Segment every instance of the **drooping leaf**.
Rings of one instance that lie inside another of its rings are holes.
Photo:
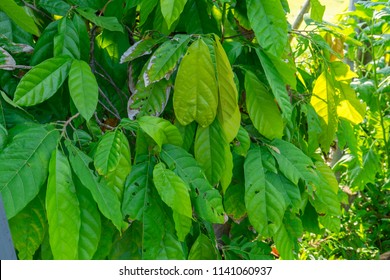
[[[94,160],[94,164],[97,171],[100,175],[106,175],[116,169],[119,163],[121,147],[128,142],[121,130],[116,130],[114,131],[108,132],[104,134],[99,143],[96,149]]]
[[[287,43],[287,33],[288,29],[287,22],[283,8],[280,1],[252,0],[246,0],[248,18],[251,26],[255,33],[257,40],[262,48],[267,52],[277,57],[278,57],[282,54]]]
[[[76,8],[77,12],[83,17],[94,23],[96,25],[108,30],[113,31],[123,32],[123,28],[116,17],[112,17],[98,16],[95,13],[96,11],[90,8]]]
[[[168,167],[174,171],[180,178],[190,186],[191,190],[191,196],[196,213],[204,220],[214,223],[224,223],[224,211],[221,196],[217,190],[211,186],[202,170],[197,162],[192,156],[182,148],[172,145],[167,144],[164,145],[160,154],[161,159],[166,163]]]
[[[188,260],[216,260],[218,257],[215,250],[216,250],[213,245],[211,241],[207,236],[202,233],[201,233],[196,240],[192,246],[188,257]]]
[[[80,209],[80,218],[81,222],[80,229],[78,247],[78,259],[83,260],[91,260],[96,252],[98,248],[101,237],[101,220],[99,211],[95,202],[89,190],[85,187],[82,184],[76,176],[73,179],[75,186]]]
[[[256,49],[257,54],[259,58],[270,86],[273,94],[282,112],[283,116],[287,121],[291,121],[292,110],[292,106],[290,102],[290,98],[286,89],[286,85],[283,79],[270,59],[266,53],[262,50]]]
[[[227,56],[218,38],[215,38],[215,45],[214,45],[216,61],[217,79],[218,84],[219,100],[217,115],[218,120],[222,127],[228,143],[229,143],[234,139],[238,132],[240,125],[241,116],[238,104],[238,94],[236,85],[235,85],[233,72],[229,61]]]
[[[54,52],[54,39],[53,41],[54,36],[58,33],[58,27],[59,21],[54,21],[49,24],[44,30],[38,40],[34,48],[34,52],[32,56],[30,64],[34,66],[52,57]]]
[[[69,158],[72,168],[74,172],[77,176],[84,187],[85,186],[90,191],[100,210],[104,216],[111,220],[117,229],[120,230],[122,225],[122,216],[120,202],[118,197],[114,190],[108,186],[105,180],[101,178],[99,178],[89,166],[92,161],[93,160],[77,148],[68,140],[66,142],[66,146],[69,151]]]
[[[37,36],[39,36],[40,33],[38,28],[35,23],[32,17],[29,16],[22,7],[18,5],[12,0],[2,0],[0,3],[0,10],[4,11],[15,23],[26,31]]]
[[[168,29],[169,29],[174,22],[178,19],[183,11],[185,5],[187,1],[188,0],[160,0],[161,11],[167,25]]]
[[[259,234],[265,236],[269,236],[269,224],[273,224],[277,229],[281,225],[286,206],[283,196],[275,187],[275,186],[266,181],[261,156],[261,150],[257,147],[256,147],[249,150],[244,164],[245,182],[245,203],[247,210],[249,220]]]
[[[59,134],[56,130],[35,125],[30,127],[23,127],[21,132],[17,134],[13,137],[11,142],[0,154],[0,189],[3,200],[6,213],[8,219],[12,218],[19,212],[38,194],[41,187],[46,180],[48,172],[48,167],[51,154],[56,146]]]
[[[183,141],[179,131],[176,127],[167,120],[160,118],[149,116],[144,116],[139,119],[139,124],[142,130],[148,134],[155,142],[161,148],[163,144],[171,144],[181,146]]]
[[[74,59],[80,59],[80,43],[79,39],[78,32],[75,27],[73,21],[65,17],[59,21],[58,28],[58,32],[54,38],[54,56],[62,56],[60,55],[68,56]]]
[[[281,138],[283,135],[284,126],[282,116],[276,104],[272,95],[268,92],[266,88],[257,78],[254,73],[246,70],[245,78],[246,100],[246,104],[249,115],[255,127],[261,134],[270,139],[277,138]]]
[[[175,92],[173,98],[173,105],[177,119],[185,126],[195,120],[204,128],[213,122],[217,112],[218,100],[218,90],[214,67],[210,54],[209,49],[202,39],[198,39],[189,47],[179,67],[175,82]]]
[[[324,151],[328,151],[330,145],[334,139],[335,134],[337,129],[337,111],[334,94],[335,94],[335,90],[334,85],[327,71],[324,71],[318,78],[315,83],[313,90],[313,94],[311,100],[311,104],[320,118],[322,132],[319,136],[319,141]]]
[[[165,167],[164,163],[159,163],[154,167],[153,174],[153,181],[156,188],[162,200],[171,208],[176,212],[187,217],[192,218],[192,210],[190,198],[189,193],[189,188],[184,181],[172,171]]]
[[[192,210],[189,192],[189,188],[187,184],[179,177],[172,171],[166,168],[164,163],[159,163],[154,167],[153,174],[153,180],[156,188],[161,198],[173,211],[173,217],[175,224],[176,231],[180,241],[184,241],[186,235],[190,232],[192,221]]]
[[[32,260],[35,253],[43,241],[45,233],[47,229],[47,221],[45,209],[44,197],[39,194],[20,212],[16,216],[9,220],[9,226],[11,231],[13,243],[18,253],[18,259],[23,260]]]
[[[91,71],[90,67],[85,61],[79,60],[73,60],[69,73],[69,91],[73,101],[76,107],[85,120],[89,120],[92,116],[95,111],[98,101],[98,85],[95,77]]]
[[[174,70],[176,66],[183,54],[190,40],[190,36],[186,35],[177,34],[170,40],[165,42],[155,51],[150,59],[146,70],[143,76],[144,81],[146,86],[152,83],[157,82],[164,78],[169,76]]]
[[[224,135],[224,133],[221,126],[217,119],[213,123],[206,127],[199,126],[197,129],[194,147],[195,158],[199,164],[202,168],[207,178],[212,185],[215,185],[221,179],[223,174],[226,167],[225,159],[226,159],[225,153],[230,152],[229,146]]]
[[[14,98],[15,103],[21,106],[32,106],[41,103],[54,95],[66,79],[71,65],[72,60],[68,57],[64,57],[57,57],[46,60],[33,68],[23,77],[17,87]]]
[[[46,197],[46,206],[49,228],[49,232],[50,244],[54,259],[62,260],[69,259],[78,259],[78,247],[81,221],[79,203],[72,177],[71,169],[68,160],[60,150],[54,150],[50,161]]]

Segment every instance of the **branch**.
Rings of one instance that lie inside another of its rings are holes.
[[[34,68],[32,66],[18,65],[0,65],[0,69],[10,70],[19,69],[30,69]],[[14,69],[11,69],[12,68]]]
[[[299,28],[303,20],[304,14],[305,14],[309,11],[310,7],[310,0],[306,0],[296,18],[292,26],[292,30],[295,30]],[[291,43],[293,36],[290,35],[289,38],[289,40]]]
[[[68,125],[71,125],[71,122],[75,119],[80,116],[80,113],[78,113],[68,119],[64,124],[64,126],[62,130],[61,136],[63,137],[66,133],[66,129]]]
[[[110,106],[114,111],[113,113],[111,110],[107,110],[111,113],[119,120],[121,120],[120,114],[119,113],[117,109],[112,103],[102,90],[100,88],[98,89],[100,94]],[[105,109],[109,109],[107,108],[105,107]]]

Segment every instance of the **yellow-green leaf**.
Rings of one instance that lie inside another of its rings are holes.
[[[354,91],[347,82],[338,82],[334,85],[337,85],[340,96],[339,95],[340,100],[337,105],[337,114],[339,118],[345,119],[349,121],[353,124],[357,124],[362,122],[364,118],[366,110],[366,105],[358,99]]]
[[[217,112],[218,100],[218,88],[215,73],[215,68],[212,61],[208,47],[202,39],[198,39],[189,47],[179,67],[175,83],[173,102],[176,117],[184,126],[195,120],[203,127],[206,127],[213,122]]]
[[[240,125],[241,116],[238,104],[238,95],[237,88],[234,82],[234,77],[232,69],[227,56],[224,50],[217,37],[215,39],[215,47],[214,45],[216,60],[216,66],[218,82],[219,100],[217,115],[219,121],[222,127],[228,142],[230,143],[236,136],[238,132]]]

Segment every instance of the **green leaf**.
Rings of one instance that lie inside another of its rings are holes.
[[[165,42],[155,51],[150,59],[146,70],[143,76],[144,81],[146,86],[152,83],[160,81],[161,79],[169,77],[174,70],[179,61],[187,47],[191,37],[187,35],[177,34],[170,40]],[[171,0],[166,2],[172,2]]]
[[[97,171],[100,175],[106,175],[116,169],[119,163],[120,157],[120,152],[123,144],[127,144],[127,140],[123,133],[119,130],[114,130],[116,131],[111,131],[104,134],[99,143],[96,149],[94,160],[94,164]]]
[[[47,227],[47,223],[44,199],[41,195],[39,195],[33,200],[20,212],[16,216],[9,220],[9,226],[11,231],[13,243],[18,253],[18,259],[23,260],[32,260],[35,253],[42,244]]]
[[[80,45],[78,33],[74,24],[70,19],[64,17],[59,21],[58,30],[58,34],[55,35],[54,40],[54,56],[59,56],[61,55],[68,56],[74,59],[80,59]]]
[[[17,87],[14,98],[15,103],[21,106],[32,106],[41,103],[54,95],[64,82],[68,75],[72,60],[68,57],[56,57],[54,58],[48,59],[36,66],[23,77]]]
[[[259,147],[255,147],[250,149],[246,158],[244,166],[245,182],[245,203],[247,210],[249,220],[255,229],[260,235],[269,236],[269,231],[268,227],[271,223],[277,228],[281,225],[286,206],[283,196],[274,186],[265,180],[264,170],[261,158],[261,151]]]
[[[73,179],[75,185],[80,208],[80,218],[81,222],[79,235],[78,254],[78,259],[83,260],[91,260],[96,252],[98,248],[101,235],[101,222],[100,213],[94,200],[89,190],[83,186],[79,179],[75,176]]]
[[[266,52],[278,57],[283,53],[287,43],[287,33],[288,29],[286,17],[280,1],[254,0],[246,0],[248,18],[252,28],[260,45]]]
[[[139,57],[153,53],[152,52],[152,48],[158,44],[162,43],[166,39],[163,37],[159,37],[161,38],[151,38],[143,39],[139,41],[134,44],[124,52],[120,59],[120,63],[130,62]]]
[[[246,70],[245,77],[246,104],[249,115],[255,127],[261,134],[270,139],[281,138],[283,135],[284,126],[282,116],[274,100],[273,96],[269,93],[265,87],[257,78],[254,73]]]
[[[188,257],[188,260],[217,260],[218,258],[217,254],[216,253],[216,249],[213,245],[211,241],[207,236],[202,233],[200,233],[200,234],[192,246]]]
[[[277,248],[280,254],[282,259],[287,260],[291,260],[295,259],[295,254],[294,254],[298,236],[295,236],[299,234],[299,237],[302,233],[302,224],[298,217],[290,218],[284,217],[283,223],[280,227],[275,230],[273,237]]]
[[[159,163],[154,167],[153,174],[153,181],[156,188],[162,200],[171,208],[176,212],[187,217],[192,218],[192,210],[190,198],[189,193],[188,194],[189,188],[184,181],[172,171],[165,167],[164,163]]]
[[[349,65],[343,62],[339,61],[334,61],[328,66],[330,66],[331,74],[332,72],[334,78],[338,81],[350,81],[354,78],[358,78],[358,76],[355,72],[351,71],[351,70]]]
[[[54,41],[53,39],[58,32],[58,29],[59,21],[54,21],[49,24],[44,30],[38,40],[34,48],[34,52],[31,59],[30,65],[34,66],[52,57],[54,52]]]
[[[219,101],[217,115],[218,120],[222,127],[228,143],[230,143],[236,136],[240,127],[240,123],[241,117],[240,110],[238,104],[238,95],[237,88],[234,82],[234,75],[230,63],[226,54],[224,50],[217,37],[216,37],[214,46],[215,52],[217,77],[219,97]]]
[[[49,228],[49,232],[50,244],[54,259],[62,260],[69,259],[78,259],[78,247],[81,221],[79,203],[76,193],[75,187],[72,178],[71,168],[67,159],[61,151],[53,151],[49,166],[49,173],[46,196],[46,206]]]
[[[85,120],[89,120],[92,116],[95,111],[98,101],[98,85],[95,77],[92,72],[90,67],[85,61],[79,60],[73,60],[69,73],[69,91],[72,99],[76,107]]]
[[[22,131],[13,137],[11,142],[0,154],[0,189],[3,200],[7,218],[10,219],[23,209],[38,194],[41,187],[46,180],[48,172],[48,167],[51,154],[56,147],[59,136],[58,132],[50,128],[48,129],[42,126],[35,125],[31,127],[21,127]]]
[[[236,139],[233,143],[233,151],[238,155],[243,156],[245,157],[250,147],[250,143],[251,143],[249,135],[247,131],[241,126],[240,126]]]
[[[186,31],[187,34],[206,34],[210,33],[219,34],[220,32],[217,20],[210,13],[209,7],[208,3],[202,0],[187,0],[187,3],[181,16],[178,26],[179,27]]]
[[[377,182],[376,176],[379,171],[380,173],[381,167],[380,161],[378,155],[372,147],[369,150],[364,152],[361,164],[357,163],[355,165],[350,171],[351,182],[351,186],[355,189],[363,190],[366,184],[370,182],[373,183]]]
[[[173,98],[173,104],[176,116],[182,125],[186,125],[195,120],[203,127],[206,127],[213,122],[217,112],[218,102],[218,88],[213,64],[208,47],[202,39],[198,39],[189,47],[186,54],[183,58],[178,70],[175,82],[175,92]]]
[[[168,167],[174,171],[180,178],[190,186],[191,190],[191,196],[196,213],[204,220],[214,223],[224,223],[224,211],[221,196],[218,191],[210,185],[204,173],[195,159],[182,148],[172,145],[168,144],[164,145],[160,154],[161,159],[166,163]]]
[[[118,197],[114,190],[108,186],[105,180],[98,177],[89,167],[92,159],[85,154],[77,148],[68,140],[66,142],[66,146],[69,151],[69,159],[73,170],[83,185],[88,188],[97,204],[102,214],[113,222],[113,223],[118,230],[121,230],[122,224],[122,216],[120,202]]]
[[[195,141],[194,150],[195,158],[205,173],[207,178],[212,185],[217,184],[222,177],[223,174],[226,167],[226,157],[225,153],[230,152],[229,145],[226,140],[224,133],[221,126],[216,119],[210,126],[204,127],[199,126],[197,129]]]
[[[310,3],[311,8],[310,13],[310,17],[314,20],[320,22],[322,22],[325,10],[325,6],[321,4],[319,0],[311,0]]]
[[[161,148],[163,144],[171,144],[181,146],[183,141],[180,133],[178,129],[172,124],[167,120],[160,118],[149,116],[144,116],[139,119],[139,124],[142,130],[148,134],[155,142]]]
[[[79,16],[75,13],[73,16],[73,23],[77,31],[77,35],[79,39],[80,59],[89,62],[90,52],[90,40],[86,22]]]
[[[180,241],[184,241],[186,235],[190,232],[192,221],[192,210],[189,192],[189,188],[187,184],[179,177],[172,171],[167,169],[166,168],[164,163],[159,163],[154,167],[153,174],[153,180],[156,188],[161,198],[173,211],[173,216],[175,223],[175,227]]]
[[[272,92],[282,112],[283,116],[286,120],[291,121],[292,110],[292,106],[290,102],[290,98],[286,89],[286,85],[282,77],[267,54],[262,51],[263,50],[256,49],[257,54],[260,60],[261,64],[263,68],[269,84],[272,90]]]
[[[245,193],[245,188],[243,185],[239,184],[231,184],[224,194],[224,205],[227,215],[228,215],[234,220],[238,222],[239,221],[244,218],[247,213],[247,212],[244,201]]]
[[[97,16],[95,13],[96,11],[90,8],[76,8],[76,10],[80,15],[98,26],[99,26],[110,31],[116,31],[123,32],[123,28],[116,17],[111,17]]]
[[[23,29],[22,29],[17,25],[14,22],[8,15],[1,11],[1,8],[0,10],[0,34],[4,35],[6,37],[11,41],[15,43],[20,43],[24,44],[33,45],[33,39],[32,35]]]
[[[320,118],[322,133],[318,136],[319,142],[321,146],[324,151],[328,151],[331,143],[333,142],[337,128],[337,111],[334,94],[335,94],[335,88],[330,76],[327,71],[324,71],[318,78],[315,83],[311,100],[310,102],[313,107]]]
[[[3,150],[7,142],[8,134],[7,130],[6,129],[0,121],[0,153]],[[1,107],[1,102],[0,104],[0,109]]]
[[[161,10],[163,16],[167,25],[168,29],[169,29],[174,22],[179,18],[182,13],[187,0],[160,0]]]
[[[181,147],[187,151],[189,151],[193,144],[196,132],[197,126],[198,125],[194,122],[186,126],[181,125],[180,122],[176,121],[174,124],[178,129],[183,139],[183,143]]]
[[[2,0],[0,3],[0,10],[4,11],[15,23],[26,31],[34,35],[39,36],[40,34],[39,30],[34,21],[25,11],[22,7],[17,5],[13,0]]]
[[[40,0],[38,5],[50,13],[54,15],[66,16],[66,15],[72,7],[67,3],[63,1],[59,0],[55,1],[49,0]]]
[[[302,152],[302,151],[292,144],[283,140],[278,139],[274,139],[271,143],[271,151],[274,156],[279,164],[279,168],[282,174],[291,181],[294,185],[298,184],[299,179],[305,180],[309,182],[313,182],[313,180],[317,176],[314,171],[314,165],[311,159]]]

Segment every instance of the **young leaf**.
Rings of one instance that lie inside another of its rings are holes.
[[[148,134],[155,142],[161,148],[163,144],[171,144],[181,146],[183,141],[180,133],[176,127],[167,120],[160,118],[149,116],[144,116],[139,119],[139,124],[142,130]]]
[[[40,34],[39,30],[34,21],[33,18],[28,15],[22,7],[18,5],[12,0],[2,0],[0,3],[0,10],[4,11],[15,23],[26,31],[34,35],[39,36]]]
[[[98,85],[96,79],[91,70],[89,65],[85,61],[79,60],[73,60],[69,73],[69,91],[73,101],[76,107],[85,120],[89,120],[92,116],[96,108],[98,101]]]
[[[22,131],[14,136],[11,142],[0,154],[0,189],[3,200],[7,218],[10,219],[16,215],[21,210],[38,194],[41,187],[46,180],[48,172],[48,167],[51,154],[55,148],[60,134],[55,130],[41,126],[35,125],[31,127],[23,127]]]
[[[155,51],[150,59],[146,70],[143,76],[146,88],[150,84],[159,81],[165,77],[169,76],[174,70],[176,66],[183,54],[190,40],[190,36],[187,35],[177,34],[170,40],[165,42]]]
[[[174,22],[179,18],[182,13],[187,0],[160,0],[161,10],[163,16],[167,25],[168,29],[169,29]]]
[[[204,220],[214,223],[224,223],[224,211],[221,196],[217,190],[210,185],[204,173],[195,159],[182,148],[172,145],[168,144],[164,145],[160,154],[161,159],[165,162],[170,169],[173,169],[176,174],[191,187],[191,197],[194,201],[193,203],[197,214]]]
[[[54,150],[50,161],[46,197],[46,208],[48,220],[50,244],[54,259],[64,260],[67,259],[78,259],[78,247],[81,221],[79,203],[72,177],[71,169],[68,161],[64,154],[58,150]]]
[[[268,183],[265,179],[264,169],[261,158],[261,150],[257,147],[249,150],[244,164],[245,182],[245,203],[247,210],[249,220],[259,234],[265,236],[269,236],[269,230],[268,228],[269,224],[273,224],[277,228],[281,225],[286,206],[283,196],[274,185]]]
[[[238,132],[240,125],[241,116],[238,104],[238,95],[237,88],[234,82],[234,77],[232,69],[230,63],[226,54],[222,46],[217,38],[215,38],[215,45],[214,45],[216,60],[216,65],[218,86],[219,98],[219,102],[217,114],[217,117],[222,127],[228,143],[230,143],[236,136]]]
[[[216,249],[213,245],[211,241],[207,236],[202,233],[200,233],[200,234],[192,246],[188,257],[188,260],[216,260],[218,257],[216,253]]]
[[[277,138],[281,138],[283,135],[284,126],[282,116],[274,100],[273,96],[269,93],[265,87],[257,78],[254,73],[246,70],[245,77],[246,101],[247,108],[251,119],[255,127],[261,134],[270,139]]]
[[[290,102],[290,98],[286,89],[286,85],[284,82],[282,77],[267,54],[262,51],[263,50],[256,49],[257,54],[260,60],[261,64],[263,68],[269,84],[272,90],[272,92],[282,112],[283,116],[287,121],[291,121],[292,110],[292,106]]]
[[[203,127],[206,127],[212,123],[217,113],[218,101],[218,90],[213,63],[210,54],[209,49],[202,39],[198,39],[189,47],[179,67],[175,83],[175,92],[173,98],[173,104],[176,117],[180,121],[182,125],[186,125],[195,120]]]
[[[71,58],[61,56],[46,60],[33,68],[23,77],[17,87],[14,97],[14,102],[21,106],[32,106],[41,103],[54,95],[61,86],[67,77],[72,62]]]
[[[287,33],[288,29],[287,22],[283,8],[280,1],[253,0],[246,0],[248,18],[252,28],[255,32],[256,38],[262,48],[267,52],[277,57],[281,56],[287,43]]]
[[[334,96],[335,92],[334,84],[331,79],[327,71],[324,71],[318,78],[315,83],[313,90],[313,94],[310,102],[320,118],[321,124],[322,132],[319,136],[319,140],[322,148],[324,151],[328,151],[331,143],[334,139],[335,134],[337,129],[337,110]]]
[[[225,153],[230,152],[229,147],[220,124],[216,119],[212,124],[207,127],[198,126],[195,141],[194,150],[195,158],[204,171],[211,185],[217,184],[222,177],[226,166],[225,158],[226,159]]]
[[[20,212],[16,216],[9,220],[9,226],[12,234],[12,238],[15,248],[18,252],[18,259],[23,260],[32,260],[35,253],[42,243],[47,229],[47,220],[45,210],[45,206],[44,197],[39,194],[34,200],[33,200]]]
[[[96,176],[89,166],[92,161],[93,160],[77,148],[68,140],[66,143],[67,148],[69,151],[69,159],[73,170],[83,185],[88,188],[97,204],[100,210],[104,216],[111,220],[118,230],[121,230],[122,224],[122,216],[120,202],[118,196],[112,188],[108,187],[106,181]]]

